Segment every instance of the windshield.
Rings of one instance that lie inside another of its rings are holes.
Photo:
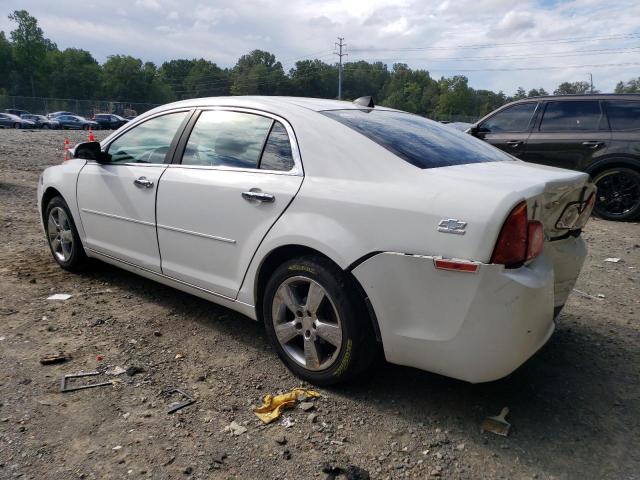
[[[357,110],[352,109],[320,112],[359,132],[414,166],[424,169],[475,163],[512,160],[510,156],[484,142],[457,130],[416,115],[398,111],[380,110]]]

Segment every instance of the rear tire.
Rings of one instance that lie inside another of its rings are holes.
[[[628,221],[632,221],[640,216],[640,172],[631,168],[621,167],[616,167],[605,170],[596,174],[593,181],[598,188],[596,203],[594,207],[594,213],[599,217],[607,220]]]
[[[321,256],[309,255],[286,261],[276,269],[267,283],[263,299],[263,316],[268,337],[281,360],[296,376],[315,385],[326,386],[347,382],[354,379],[369,367],[377,354],[378,348],[364,301],[350,277],[331,261]]]
[[[54,259],[63,269],[74,272],[78,272],[84,269],[88,263],[88,259],[86,255],[80,239],[72,216],[67,204],[61,196],[55,196],[49,202],[46,207],[44,220],[47,240]]]

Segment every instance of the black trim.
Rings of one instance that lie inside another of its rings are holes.
[[[272,119],[272,123],[266,136],[263,142],[260,154],[258,158],[256,169],[260,170],[263,155],[268,141],[271,133],[273,129],[276,122],[276,120]]]
[[[194,126],[203,110],[195,109],[184,126],[180,135],[176,137],[174,137],[175,147],[169,164],[181,164],[185,149]]]
[[[375,252],[370,252],[351,263],[345,270],[349,272],[351,272],[361,264],[365,262],[367,260],[381,253],[384,253],[381,251],[373,251]]]

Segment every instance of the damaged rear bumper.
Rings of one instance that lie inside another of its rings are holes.
[[[491,381],[504,377],[516,369],[544,345],[554,331],[554,307],[564,303],[580,269],[585,252],[583,239],[571,238],[561,248],[549,249],[531,263],[518,269],[505,269],[502,265],[484,264],[474,274],[435,269],[433,257],[386,252],[375,255],[356,267],[352,272],[361,284],[368,296],[377,317],[386,358],[389,362],[418,368],[474,383]],[[573,255],[570,265],[561,267],[561,284],[556,286],[554,269],[558,268],[558,255]]]

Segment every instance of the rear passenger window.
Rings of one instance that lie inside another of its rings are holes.
[[[273,126],[270,133],[265,146],[260,163],[260,169],[282,171],[288,171],[292,169],[294,164],[290,142],[286,129],[281,123],[276,121]]]
[[[557,102],[548,102],[540,127],[540,131],[553,132],[580,131],[595,131],[601,128],[606,129],[606,128],[599,101],[559,101]]]
[[[607,113],[612,131],[621,131],[636,130],[640,129],[640,102],[630,101],[606,101],[606,107]]]
[[[241,168],[257,168],[259,159],[273,120],[258,115],[229,111],[213,111],[202,112],[190,135],[182,160],[182,165],[215,166],[223,166]]]

